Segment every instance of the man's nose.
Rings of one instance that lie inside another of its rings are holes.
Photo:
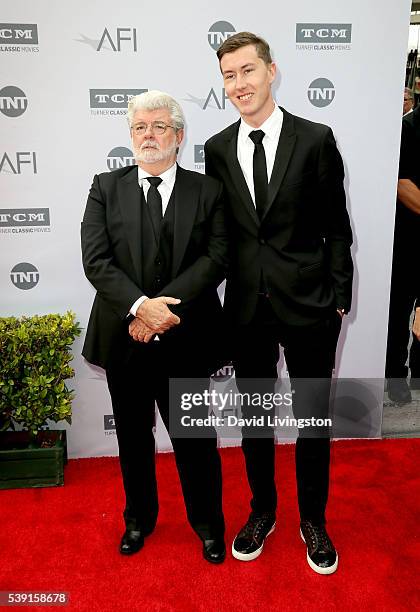
[[[154,136],[153,132],[153,128],[151,124],[150,124],[146,126],[146,130],[144,134],[146,137],[146,134],[149,139],[151,135],[152,136]]]
[[[238,74],[236,77],[236,88],[239,89],[244,89],[246,86],[246,80],[245,76]]]

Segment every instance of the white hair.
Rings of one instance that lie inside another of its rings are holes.
[[[185,124],[185,118],[181,107],[176,100],[166,93],[156,90],[152,90],[132,97],[128,104],[127,119],[131,129],[135,113],[139,110],[144,110],[149,111],[162,109],[163,108],[168,110],[175,128],[178,130],[183,129]]]

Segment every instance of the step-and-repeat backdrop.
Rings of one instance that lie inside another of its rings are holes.
[[[225,38],[240,30],[251,30],[269,40],[279,72],[274,91],[277,102],[295,114],[332,126],[345,163],[348,206],[355,238],[353,250],[355,264],[354,305],[341,333],[336,370],[337,376],[382,380],[384,371],[397,171],[410,0],[354,0],[345,3],[328,0],[291,2],[262,0],[257,4],[241,0],[202,2],[186,0],[176,3],[89,1],[61,2],[18,0],[2,2],[0,21],[0,182],[1,188],[0,221],[1,245],[0,274],[1,316],[74,311],[82,326],[86,326],[94,292],[82,271],[79,232],[86,199],[93,175],[133,163],[126,117],[127,103],[131,96],[151,88],[167,91],[181,103],[188,121],[179,161],[186,168],[204,172],[203,144],[208,137],[234,121],[238,115],[226,97],[215,52]],[[86,363],[80,355],[82,337],[74,345],[75,378],[70,383],[76,392],[72,425],[68,432],[71,456],[113,455],[117,450],[112,412],[103,371]],[[365,419],[368,435],[381,435],[382,385],[368,391],[370,405],[356,418]],[[170,441],[158,420],[158,448],[169,449]]]

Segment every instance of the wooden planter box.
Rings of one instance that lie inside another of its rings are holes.
[[[31,440],[27,431],[15,432],[10,431],[0,432],[0,489],[59,486],[64,484],[64,466],[67,462],[67,446],[65,430],[39,432],[35,440]]]

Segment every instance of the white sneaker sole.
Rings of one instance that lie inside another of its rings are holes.
[[[232,556],[237,559],[243,561],[251,561],[255,559],[262,553],[264,545],[265,540],[275,529],[276,524],[275,521],[273,525],[268,533],[261,546],[257,550],[252,553],[248,554],[241,553],[235,550],[234,545],[235,539],[232,545]]]
[[[317,565],[311,560],[307,550],[307,561],[312,570],[319,574],[326,575],[332,574],[333,573],[337,570],[338,564],[338,554],[336,551],[336,560],[334,564],[332,566],[324,568],[325,567],[320,567]],[[306,542],[305,539],[301,530],[300,529],[300,534],[302,539],[306,546]]]

